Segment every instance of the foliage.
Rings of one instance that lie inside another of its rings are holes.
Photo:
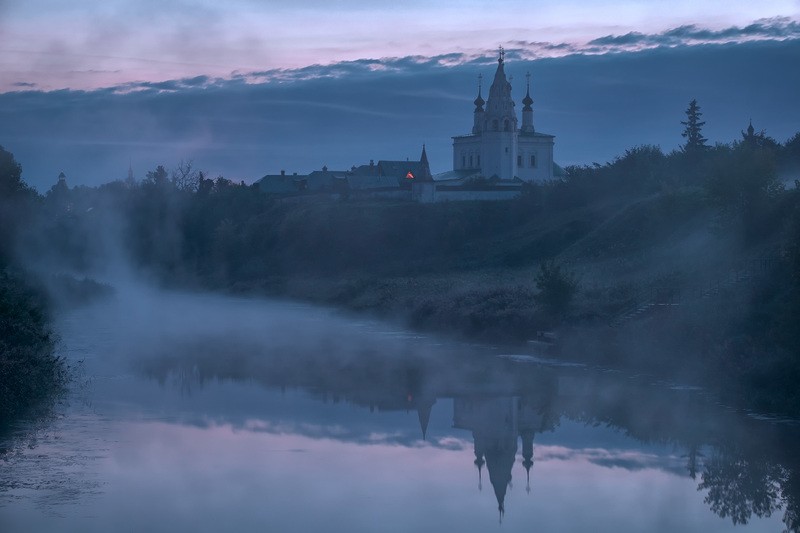
[[[0,425],[58,392],[64,386],[66,379],[64,362],[54,354],[54,341],[48,325],[47,304],[43,289],[35,286],[18,274],[9,273],[10,268],[18,269],[13,260],[18,232],[33,216],[39,206],[37,194],[25,184],[21,177],[21,167],[14,159],[13,155],[0,147]]]
[[[716,514],[723,518],[730,517],[734,524],[747,524],[752,515],[759,517],[768,517],[779,508],[782,471],[778,466],[766,461],[749,461],[735,453],[716,453],[706,464],[698,490],[709,490],[704,500]]]
[[[535,297],[537,302],[544,307],[549,314],[555,317],[563,317],[569,308],[572,302],[578,287],[578,282],[573,274],[565,270],[563,266],[551,260],[542,262],[535,277],[535,283],[539,292]]]
[[[21,177],[22,171],[21,166],[17,163],[12,154],[0,146],[0,269],[4,268],[10,261],[18,228],[25,224],[30,215],[31,208],[36,200],[36,193],[25,184]]]
[[[23,413],[36,404],[54,396],[65,386],[67,379],[65,363],[54,352],[54,340],[49,328],[45,301],[41,290],[35,288],[17,276],[13,276],[5,272],[0,272],[0,424]]]
[[[783,187],[777,179],[775,151],[756,143],[742,142],[730,147],[718,147],[714,150],[708,179],[706,183],[706,189],[710,202],[718,207],[724,218],[736,220],[745,239],[753,239],[764,233],[762,226],[764,220],[772,210],[773,201],[781,192]]]
[[[692,99],[689,106],[685,112],[687,117],[686,121],[681,121],[685,128],[681,135],[687,140],[682,148],[685,153],[694,154],[700,153],[708,148],[706,144],[707,140],[702,134],[702,127],[706,122],[700,120],[702,113],[696,99]]]

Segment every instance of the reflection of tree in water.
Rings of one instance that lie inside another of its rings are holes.
[[[800,532],[800,465],[795,457],[793,466],[789,471],[783,489],[783,495],[786,502],[786,507],[783,519],[786,528],[785,532],[791,532],[795,533]]]
[[[767,517],[779,510],[784,509],[783,520],[787,532],[800,532],[800,464],[794,447],[781,450],[767,448],[762,450],[744,450],[729,445],[717,450],[710,460],[706,462],[698,490],[708,490],[705,501],[715,513],[724,518],[730,517],[734,524],[745,524],[753,517]]]
[[[709,490],[704,500],[709,505],[712,511],[723,518],[730,517],[734,524],[746,524],[752,516],[767,517],[780,508],[781,487],[785,482],[783,469],[778,465],[765,460],[749,460],[735,453],[728,453],[724,451],[717,451],[705,464],[698,490]]]

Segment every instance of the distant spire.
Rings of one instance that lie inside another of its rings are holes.
[[[749,124],[746,130],[741,132],[744,142],[754,144],[752,143],[756,143],[757,139],[755,134],[755,130],[752,124],[752,119],[750,119]]]
[[[502,46],[499,46],[499,52],[498,63],[502,64],[504,61],[505,50],[504,49]]]
[[[423,144],[422,151],[420,159],[420,162],[427,165],[428,163],[428,159],[427,157],[425,144]]]
[[[132,159],[129,159],[129,167],[128,171],[127,180],[132,182],[134,179],[134,177],[132,169]]]
[[[66,180],[66,176],[64,172],[62,171],[61,171],[58,176],[58,181],[61,182],[65,182]]]

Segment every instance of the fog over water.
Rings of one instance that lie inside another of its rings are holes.
[[[732,513],[747,511],[740,531],[778,531],[794,498],[787,480],[797,475],[796,458],[780,455],[781,445],[797,437],[795,424],[752,418],[720,407],[698,390],[626,374],[548,360],[527,349],[467,344],[413,333],[391,324],[290,302],[171,292],[120,285],[113,299],[60,315],[57,325],[68,360],[83,363],[71,397],[49,423],[21,423],[7,443],[0,475],[0,520],[4,531],[110,531],[124,525],[134,531],[305,530],[360,531],[484,531],[499,527],[571,531],[729,531]],[[739,474],[728,479],[731,464]],[[722,519],[719,508],[730,510]]]

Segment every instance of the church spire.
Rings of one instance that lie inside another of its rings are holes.
[[[526,85],[526,96],[523,98],[522,102],[524,105],[523,111],[527,111],[532,110],[531,106],[533,102],[532,98],[530,96],[530,80],[531,76],[530,72],[527,72],[526,75],[527,80]]]
[[[532,106],[533,100],[530,95],[530,81],[531,75],[529,71],[526,75],[527,80],[526,89],[526,95],[522,101],[524,105],[522,112],[522,126],[521,131],[525,133],[534,133],[533,120],[533,110]]]
[[[478,74],[478,94],[474,102],[475,107],[476,105],[475,113],[483,112],[483,106],[485,102],[481,95],[482,85],[482,74]]]
[[[511,85],[508,80],[504,68],[504,58],[505,52],[501,46],[500,49],[497,67],[493,81],[490,87],[486,107],[485,131],[498,131],[513,132],[517,130],[517,121],[514,109],[514,103],[511,94]]]
[[[423,144],[422,151],[420,158],[420,165],[422,168],[421,176],[418,176],[421,180],[428,181],[432,180],[432,175],[430,171],[430,168],[426,151],[425,144]]]
[[[482,85],[482,74],[478,74],[478,94],[474,102],[475,107],[474,114],[474,121],[472,131],[473,134],[479,134],[482,129],[484,121],[484,107],[485,101],[482,97],[481,93]]]

